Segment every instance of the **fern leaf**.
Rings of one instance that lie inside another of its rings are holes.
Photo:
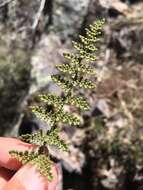
[[[63,53],[63,56],[71,62],[69,63],[75,64],[79,64],[80,63],[79,58],[79,56],[75,54],[67,53]]]
[[[67,91],[71,90],[71,88],[75,87],[79,87],[87,89],[91,89],[96,87],[95,86],[93,82],[87,79],[77,79],[79,78],[75,79],[76,78],[70,79],[70,80],[65,77],[61,76],[57,74],[58,75],[54,75],[52,78],[54,81],[55,83],[56,81],[57,85],[62,86],[60,87]]]
[[[96,74],[96,70],[93,68],[87,65],[83,64],[76,65],[64,64],[60,64],[62,65],[57,65],[56,68],[60,71],[64,73],[73,74],[75,74],[79,72],[83,74],[87,74],[92,75]]]
[[[39,95],[40,100],[43,101],[43,102],[48,104],[49,105],[53,105],[59,108],[60,107],[62,107],[64,102],[62,101],[61,97],[56,95],[50,94],[43,94]]]
[[[48,181],[52,181],[53,177],[53,175],[51,171],[51,170],[53,163],[50,159],[50,158],[42,154],[39,154],[38,157],[37,157],[30,162],[30,163],[35,165],[37,168],[37,169],[41,174],[41,175],[45,176],[48,180]]]
[[[96,38],[92,36],[92,38],[90,35],[90,38],[85,37],[81,35],[79,35],[79,37],[81,41],[84,45],[89,45],[89,44],[97,42],[99,39]]]
[[[52,146],[56,146],[58,148],[64,150],[62,151],[66,151],[68,150],[68,146],[67,145],[63,140],[59,138],[59,134],[60,130],[57,128],[53,130],[48,132],[48,134],[46,134],[41,130],[40,130],[35,133],[30,135],[26,134],[27,135],[21,135],[21,140],[23,140],[25,142],[38,145],[41,146],[44,144],[50,145]]]
[[[47,146],[45,145],[54,146],[67,152],[68,148],[66,143],[60,138],[59,133],[59,129],[54,127],[60,122],[71,125],[80,125],[81,122],[79,118],[73,114],[69,113],[64,110],[66,104],[72,105],[83,110],[88,110],[89,106],[86,100],[82,97],[74,97],[74,91],[78,87],[82,88],[89,89],[95,88],[95,84],[91,80],[87,78],[87,75],[95,75],[95,69],[88,65],[89,62],[94,62],[97,58],[94,53],[97,49],[95,44],[99,39],[101,32],[102,27],[105,21],[104,19],[95,22],[89,26],[89,29],[85,29],[86,33],[86,36],[79,35],[80,42],[73,42],[73,46],[77,53],[64,53],[63,56],[70,62],[65,64],[56,66],[59,71],[59,74],[53,75],[51,77],[53,81],[63,89],[65,93],[62,97],[50,94],[48,95],[44,94],[39,96],[40,100],[46,104],[43,106],[31,106],[31,109],[35,114],[38,118],[50,124],[51,128],[46,134],[43,132],[41,130],[31,135],[29,134],[20,136],[22,137],[20,138],[26,142],[34,144],[39,145],[38,152],[30,152],[24,151],[26,152],[11,151],[10,154],[16,158],[24,164],[29,163],[36,165],[38,170],[50,181],[51,181],[53,177],[51,171],[52,163],[47,155],[47,152],[42,149]],[[65,76],[62,74],[65,73]],[[51,110],[48,108],[51,107]]]
[[[48,145],[54,146],[62,150],[67,152],[68,150],[68,145],[63,141],[65,140],[60,139],[59,136],[59,131],[61,131],[57,128],[55,129],[54,130],[49,132],[48,135],[45,135],[45,140]]]
[[[66,124],[73,125],[78,125],[80,124],[80,120],[75,116],[64,111],[62,110],[64,109],[61,109],[58,111],[54,113],[47,113],[45,108],[37,106],[33,106],[32,109],[34,110],[34,114],[40,119],[45,122],[53,124],[52,125],[52,126],[59,122],[61,122],[61,121]]]
[[[73,126],[80,125],[81,122],[80,119],[79,120],[77,116],[74,116],[74,115],[64,111],[62,109],[52,115],[51,117],[52,118],[50,119],[55,121],[55,123],[62,122],[66,124],[73,125]]]
[[[22,164],[26,164],[34,159],[38,156],[38,153],[36,153],[33,151],[30,152],[26,151],[24,152],[12,150],[12,151],[9,152],[11,156],[16,158],[18,161],[22,162]]]
[[[41,106],[31,106],[31,108],[30,106],[31,110],[38,118],[47,123],[50,123],[51,121],[50,113],[47,113],[45,108],[44,108]]]
[[[23,164],[25,164],[29,163],[35,165],[38,170],[41,174],[42,175],[46,177],[49,181],[52,181],[53,177],[52,173],[51,172],[51,168],[53,163],[46,155],[33,152],[27,152],[29,151],[21,152],[15,151],[11,151],[9,152],[11,156],[15,158]]]
[[[57,74],[58,75],[52,75],[51,77],[53,81],[54,82],[58,85],[61,86],[62,89],[66,91],[64,92],[69,92],[67,91],[71,90],[72,86],[71,82],[68,80],[66,80],[61,76]]]
[[[76,87],[78,86],[82,88],[89,89],[95,88],[95,86],[93,82],[87,79],[80,79],[82,80],[77,79],[75,80],[73,80],[72,83],[73,86]]]
[[[73,105],[83,110],[88,110],[89,108],[89,106],[86,100],[82,97],[75,97],[71,96],[67,98],[65,102],[65,103]]]

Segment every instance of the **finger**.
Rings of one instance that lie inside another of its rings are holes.
[[[25,143],[17,139],[13,138],[8,138],[0,137],[0,166],[4,167],[9,169],[16,170],[20,168],[22,164],[16,159],[10,156],[9,151],[13,150],[22,151],[31,150],[31,151],[35,149],[37,147],[36,145],[32,145],[27,143]]]
[[[57,185],[59,181],[59,170],[57,165],[54,165],[54,166],[52,170],[52,175],[54,176],[52,182],[49,182],[48,185],[48,190],[55,190]]]
[[[4,168],[0,168],[0,190],[2,190],[2,189],[6,184],[12,176],[13,174],[13,172],[9,170]]]
[[[16,172],[16,173],[11,179],[4,187],[2,190],[55,190],[57,183],[57,179],[58,179],[57,175],[57,171],[54,165],[52,169],[53,178],[52,182],[48,182],[47,178],[43,177],[37,170],[36,167],[29,164],[28,164],[26,165],[25,165]]]

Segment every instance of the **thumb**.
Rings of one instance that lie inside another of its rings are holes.
[[[38,172],[35,166],[28,164],[26,165],[25,165],[20,169],[16,172],[16,173],[10,180],[7,184],[2,190],[34,190],[55,190],[57,183],[58,178],[57,174],[57,170],[55,166],[53,166],[52,171],[53,177],[54,175],[52,182],[50,182]]]

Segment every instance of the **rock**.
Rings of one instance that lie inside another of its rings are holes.
[[[111,0],[113,1],[109,0],[100,0],[100,2],[101,6],[102,6],[108,9],[114,9],[118,11],[119,12],[124,14],[124,12],[126,12],[128,8],[128,5],[126,3],[122,2],[119,0]]]
[[[106,47],[109,52],[110,49],[110,52],[108,58],[108,62],[112,63],[110,62],[119,63],[121,60],[121,65],[123,62],[132,64],[136,64],[137,63],[141,64],[143,63],[142,50],[142,44],[143,34],[142,36],[143,27],[142,22],[143,24],[143,16],[142,12],[143,4],[141,3],[137,3],[136,5],[128,6],[127,10],[120,11],[124,14],[119,14],[113,15],[108,12],[107,27],[105,27],[105,33]],[[113,8],[116,9],[116,7]],[[108,10],[107,7],[106,10]],[[90,14],[89,17],[90,19]]]
[[[75,36],[75,35],[81,27],[82,24],[86,15],[88,9],[88,5],[90,1],[88,0],[55,0],[54,5],[53,20],[53,26],[54,30],[57,34],[58,35],[65,39],[69,36]]]
[[[55,93],[57,92],[60,93],[61,91],[61,89],[57,86],[53,84],[51,79],[51,75],[56,72],[55,65],[59,64],[63,62],[62,50],[62,45],[58,36],[57,37],[54,33],[50,33],[50,34],[46,36],[44,34],[41,39],[37,45],[35,49],[35,53],[32,57],[31,65],[32,63],[32,78],[36,80],[35,81],[31,87],[30,93],[33,93],[43,88],[45,89],[46,88]]]
[[[108,103],[108,99],[103,99],[99,100],[96,104],[96,105],[94,109],[98,109],[102,114],[103,115],[108,118],[111,116],[111,111],[110,110],[107,101]],[[94,110],[93,111],[94,113]]]
[[[0,16],[0,20],[3,24],[7,24],[10,30],[10,26],[12,30],[15,29],[15,30],[20,28],[21,27],[30,27],[28,26],[32,25],[33,21],[38,10],[40,4],[40,0],[20,0],[22,1],[16,0],[12,0],[4,6],[2,7],[1,8]]]
[[[30,71],[31,73],[30,57],[28,53],[26,53],[26,50],[23,50],[18,47],[10,47],[7,43],[2,40],[1,39],[0,52],[0,111],[1,109],[0,118],[0,135],[2,135],[10,133],[12,129],[18,121],[20,117],[20,114],[24,108],[25,101],[27,97],[29,89],[30,83]]]

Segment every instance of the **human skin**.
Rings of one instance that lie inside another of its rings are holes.
[[[50,182],[43,176],[39,173],[34,165],[26,164],[27,165],[22,165],[19,161],[14,158],[13,159],[9,153],[10,150],[24,151],[29,150],[33,151],[36,147],[36,145],[33,145],[26,143],[14,138],[8,138],[0,137],[0,190],[55,190],[57,184],[58,174],[57,167],[53,164],[52,170],[53,178],[52,182]]]

